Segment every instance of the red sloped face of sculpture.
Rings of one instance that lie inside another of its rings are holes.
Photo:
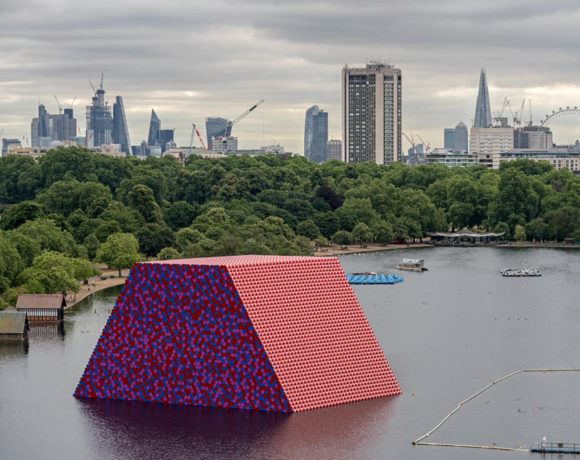
[[[75,392],[76,397],[116,399],[291,412],[366,399],[400,394],[400,388],[336,259],[327,258],[260,256],[238,256],[234,257],[180,260],[135,265],[111,315]]]

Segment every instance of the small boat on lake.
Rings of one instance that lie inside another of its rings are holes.
[[[536,268],[505,268],[500,270],[500,273],[505,277],[533,277],[542,276],[542,272]]]
[[[428,269],[424,267],[424,259],[408,259],[406,258],[396,267],[400,270],[412,271],[419,272],[428,271]]]
[[[396,284],[404,281],[403,277],[397,274],[387,274],[372,272],[363,272],[361,273],[355,273],[347,274],[346,277],[349,284]]]

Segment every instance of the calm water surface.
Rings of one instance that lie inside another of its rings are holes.
[[[429,430],[460,401],[496,378],[517,369],[531,367],[580,367],[580,252],[478,248],[441,248],[347,256],[340,258],[345,271],[392,271],[402,257],[425,258],[429,273],[402,272],[406,282],[392,286],[359,286],[354,289],[404,391],[403,396],[335,407],[287,416],[283,415],[111,401],[80,402],[71,396],[114,303],[116,290],[98,294],[66,316],[64,337],[51,330],[34,330],[27,354],[19,347],[0,347],[0,459],[304,458],[473,459],[523,458],[532,454],[494,452],[411,446],[411,441]],[[546,435],[549,441],[580,442],[580,374],[520,375],[497,386],[469,405],[432,437],[431,441],[515,446],[528,445]],[[499,268],[534,265],[545,273],[542,278],[501,278]]]

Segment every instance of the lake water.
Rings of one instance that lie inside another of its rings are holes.
[[[113,305],[117,290],[99,293],[66,315],[64,337],[50,330],[34,331],[27,354],[20,346],[0,347],[0,459],[71,459],[258,458],[497,459],[521,458],[522,454],[437,447],[411,446],[411,442],[435,426],[457,403],[491,381],[519,368],[580,367],[580,252],[541,249],[437,248],[344,256],[340,258],[345,271],[392,271],[402,257],[425,258],[428,273],[401,272],[406,282],[391,286],[354,286],[357,295],[403,389],[404,395],[296,414],[286,415],[113,401],[80,402],[71,396]],[[580,442],[580,374],[523,374],[499,384],[469,404],[428,440],[439,442],[493,444],[516,447],[539,441],[544,434],[549,441]],[[502,267],[537,266],[545,274],[540,278],[502,278],[497,271]]]

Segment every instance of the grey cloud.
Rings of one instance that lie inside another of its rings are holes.
[[[318,1],[295,0],[290,3],[262,0],[181,1],[105,0],[97,2],[66,0],[0,0],[3,27],[0,31],[0,129],[5,128],[5,137],[26,135],[39,98],[54,112],[53,93],[67,101],[78,95],[77,114],[84,126],[83,107],[91,97],[87,78],[98,79],[101,71],[105,72],[105,88],[111,100],[117,93],[124,96],[133,143],[146,137],[150,107],[155,107],[165,126],[175,127],[181,144],[189,142],[190,123],[212,115],[235,116],[260,97],[268,102],[236,127],[242,146],[249,147],[276,139],[295,151],[301,151],[304,110],[315,103],[329,110],[331,135],[340,135],[340,70],[344,63],[361,64],[367,58],[385,58],[402,68],[404,77],[404,129],[421,132],[435,144],[440,144],[442,127],[472,119],[479,68],[485,66],[492,86],[501,88],[492,94],[492,103],[500,104],[504,96],[523,97],[527,88],[566,84],[572,87],[571,93],[552,98],[536,95],[538,114],[551,110],[552,105],[580,104],[577,76],[580,70],[575,29],[580,18],[579,5],[575,0],[488,0],[481,2],[450,0],[367,1],[363,3],[350,0]],[[555,127],[556,138],[571,138],[580,134]]]

